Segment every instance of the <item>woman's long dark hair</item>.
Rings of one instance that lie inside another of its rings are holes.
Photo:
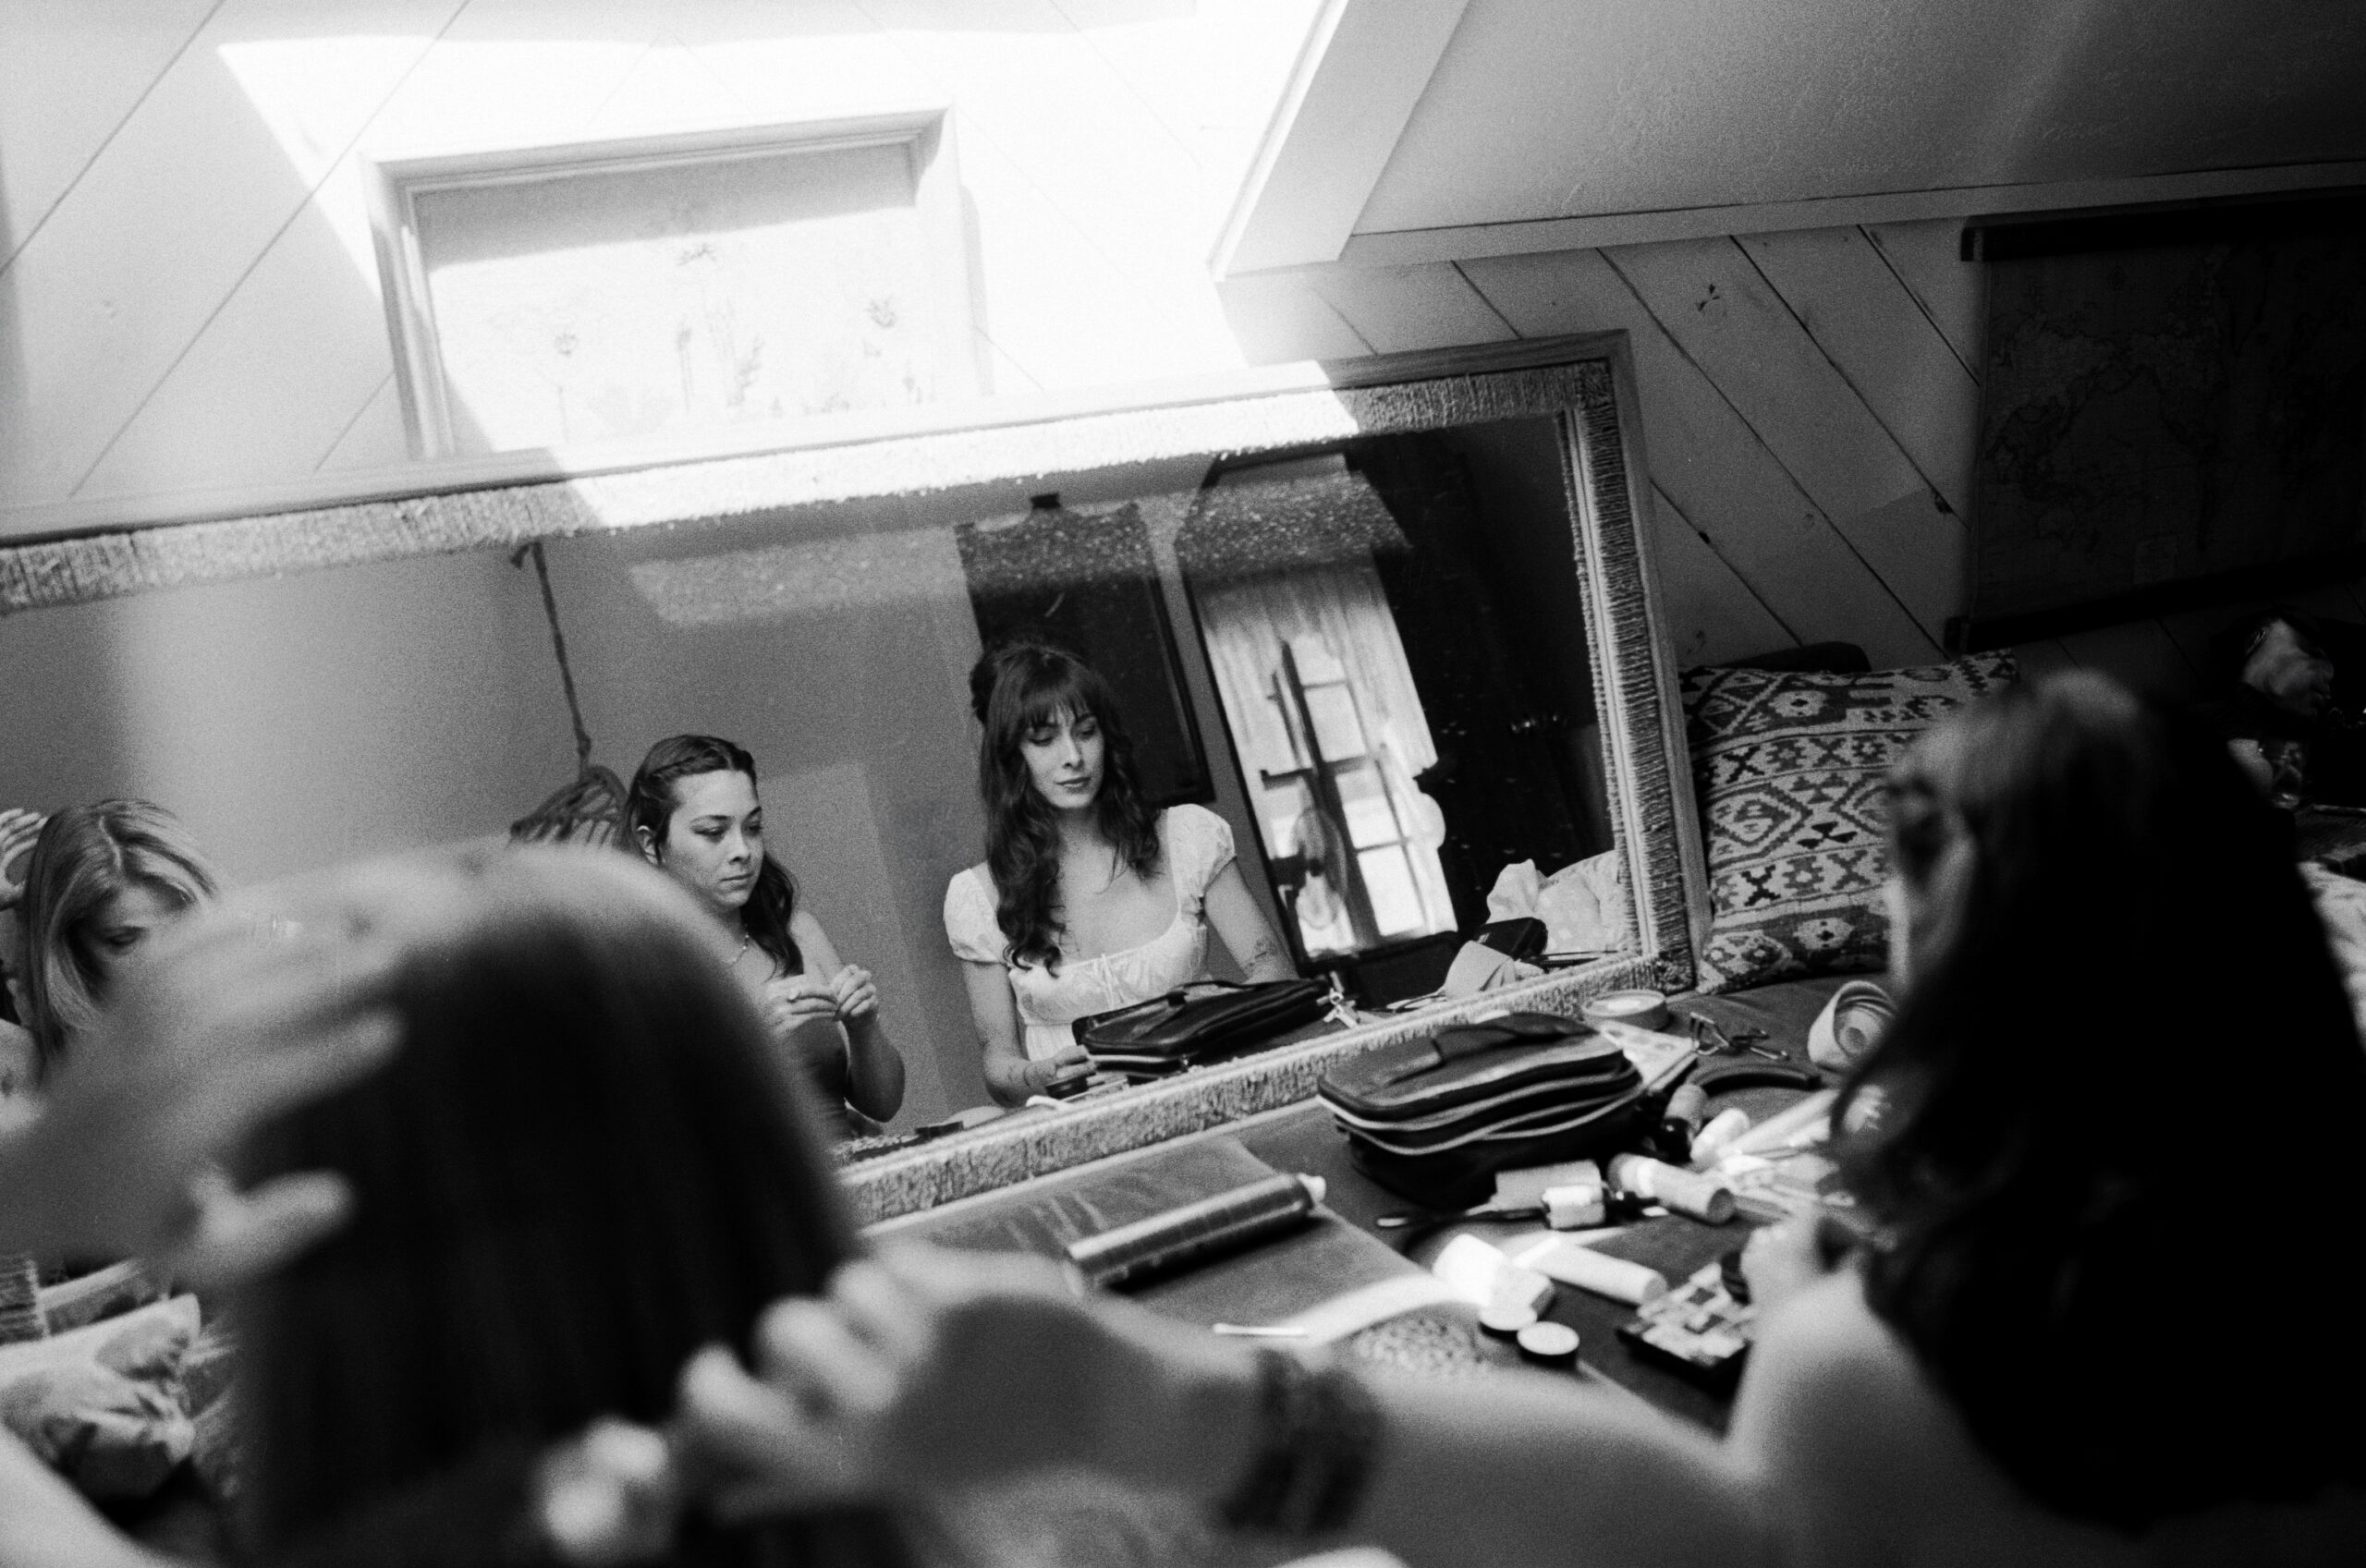
[[[1075,655],[1041,642],[1013,642],[988,652],[971,671],[972,710],[982,724],[978,781],[987,822],[987,867],[998,896],[997,922],[1009,943],[1008,961],[1056,968],[1062,924],[1058,906],[1060,841],[1054,808],[1034,787],[1021,745],[1031,732],[1065,715],[1096,719],[1104,742],[1102,782],[1093,804],[1096,824],[1124,863],[1146,879],[1155,874],[1162,856],[1156,817],[1143,800],[1122,717],[1107,681]]]
[[[650,869],[594,850],[528,849],[396,868],[355,896],[346,918],[398,944],[401,1051],[374,1077],[282,1120],[249,1153],[251,1174],[331,1169],[351,1185],[354,1213],[347,1227],[240,1299],[240,1400],[252,1465],[241,1495],[262,1553],[282,1552],[479,1465],[483,1456],[544,1448],[605,1414],[655,1425],[670,1416],[684,1363],[705,1343],[746,1344],[760,1311],[784,1295],[812,1295],[858,1243],[813,1121],[749,1002],[701,940],[690,901]],[[901,1561],[879,1516],[842,1514],[693,1538],[672,1562],[721,1564],[880,1564]]]
[[[658,741],[646,754],[627,790],[625,839],[640,854],[640,831],[646,828],[661,859],[673,815],[678,805],[676,784],[682,778],[717,772],[733,772],[747,776],[752,790],[757,777],[751,754],[732,741],[710,735],[679,735]],[[740,914],[743,926],[753,943],[776,961],[785,974],[798,974],[803,967],[801,954],[790,930],[796,898],[794,882],[780,861],[766,848],[750,896]]]
[[[2323,1258],[2347,1252],[2360,1128],[2366,1128],[2366,1062],[2323,930],[2269,808],[2202,727],[2090,675],[2009,692],[1944,720],[1901,761],[1889,785],[1896,869],[1909,889],[1910,975],[1895,1023],[1845,1086],[1836,1113],[1844,1173],[1881,1239],[1865,1262],[1869,1304],[1899,1332],[1966,1418],[1977,1440],[2030,1495],[2061,1512],[2128,1529],[2235,1500],[2302,1500],[2334,1480],[2366,1481],[2366,1445],[2354,1414],[2366,1401],[2366,1352],[2351,1335],[2305,1328],[2307,1291],[2287,1327],[2264,1280],[2316,1278]]]

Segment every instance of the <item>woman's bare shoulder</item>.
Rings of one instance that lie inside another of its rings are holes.
[[[1905,1345],[1869,1307],[1858,1275],[1846,1268],[1815,1281],[1762,1316],[1735,1412],[1734,1435],[1746,1442],[1762,1435],[1785,1453],[1797,1453],[1802,1441],[1817,1446],[1869,1440],[1882,1448],[1907,1432],[1889,1428],[1922,1428],[1945,1412]]]
[[[832,973],[838,967],[841,958],[817,917],[809,909],[800,907],[792,913],[789,922],[790,935],[804,954],[804,968],[806,972]]]
[[[1805,1561],[2056,1563],[2104,1564],[2132,1561],[2126,1540],[2053,1513],[2031,1503],[1976,1443],[1957,1411],[1898,1334],[1871,1309],[1857,1272],[1844,1268],[1803,1289],[1762,1319],[1735,1409],[1731,1437],[1738,1449],[1791,1502]]]

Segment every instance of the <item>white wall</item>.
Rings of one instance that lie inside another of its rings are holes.
[[[361,157],[636,135],[700,125],[752,125],[929,104],[950,105],[994,384],[1006,390],[1062,388],[1222,368],[1242,362],[1202,263],[1314,9],[1314,0],[14,0],[0,10],[0,506],[262,481],[402,460],[406,454],[363,197]]]
[[[2366,158],[2355,9],[2315,0],[2253,0],[2242,6],[2165,5],[2144,0],[1472,0],[1356,226],[1359,236],[1407,238],[1441,228],[1680,213],[1800,201],[1881,197],[1939,189],[2005,202],[2051,183],[2127,180]]]

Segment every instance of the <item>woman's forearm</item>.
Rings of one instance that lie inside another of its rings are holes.
[[[1774,1556],[1774,1520],[1757,1479],[1719,1441],[1632,1400],[1544,1377],[1514,1376],[1458,1381],[1391,1376],[1366,1380],[1380,1417],[1358,1505],[1335,1534],[1336,1540],[1380,1544],[1418,1568],[1559,1568],[1573,1562],[1752,1568]],[[1277,1438],[1260,1402],[1255,1357],[1239,1347],[1126,1314],[1111,1316],[1115,1344],[1097,1378],[1085,1441],[1118,1474],[1145,1487],[1182,1491],[1210,1510],[1222,1510],[1270,1457]],[[1283,1442],[1294,1453],[1320,1445]]]
[[[1373,1380],[1381,1409],[1381,1434],[1361,1508],[1347,1525],[1347,1538],[1381,1544],[1417,1568],[1558,1568],[1571,1562],[1754,1568],[1775,1558],[1774,1518],[1762,1487],[1716,1440],[1627,1397],[1543,1377],[1452,1381],[1399,1377]]]
[[[1254,942],[1243,961],[1243,967],[1247,979],[1252,983],[1297,978],[1296,970],[1288,955],[1270,934],[1261,934]]]
[[[906,1087],[906,1066],[899,1051],[888,1038],[875,1012],[848,1026],[848,1103],[874,1121],[884,1122],[894,1116],[903,1102]]]
[[[0,1428],[0,1568],[169,1568],[169,1561],[147,1551],[121,1533],[6,1429]]]
[[[990,1093],[996,1102],[1006,1107],[1020,1105],[1039,1089],[1030,1072],[1031,1062],[1015,1051],[997,1051],[988,1048],[982,1059],[982,1069]]]
[[[1227,865],[1209,886],[1204,906],[1208,921],[1250,981],[1260,982],[1295,978],[1297,973],[1287,952],[1247,887],[1237,864]]]

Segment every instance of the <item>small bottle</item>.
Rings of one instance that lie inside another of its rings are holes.
[[[1736,1202],[1731,1189],[1721,1180],[1637,1155],[1621,1155],[1610,1161],[1610,1176],[1624,1191],[1655,1199],[1671,1210],[1713,1224],[1723,1224],[1733,1217]]]

